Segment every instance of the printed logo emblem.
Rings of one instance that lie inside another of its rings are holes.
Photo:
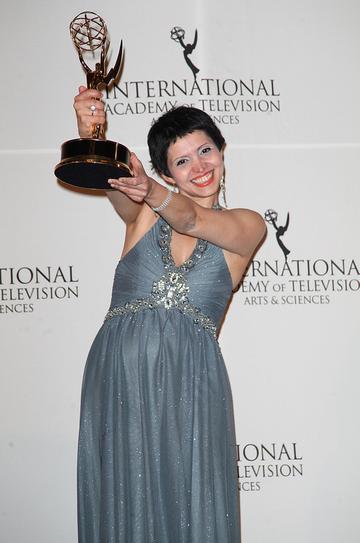
[[[201,71],[192,62],[189,57],[192,53],[196,47],[198,35],[196,29],[194,39],[192,45],[191,43],[185,44],[185,31],[180,27],[175,26],[170,32],[171,39],[179,43],[183,49],[183,53],[185,61],[191,70],[196,81],[197,72]]]
[[[285,262],[288,256],[291,251],[286,247],[280,238],[284,235],[287,230],[289,226],[289,221],[290,217],[288,212],[287,215],[285,226],[281,226],[277,224],[278,214],[274,209],[268,209],[264,215],[265,220],[273,226],[276,232],[276,239],[280,248],[284,254]]]
[[[198,108],[209,114],[216,123],[226,125],[238,125],[240,121],[240,115],[247,113],[271,113],[280,112],[280,94],[275,79],[271,78],[250,77],[237,71],[222,73],[222,63],[218,66],[212,63],[210,73],[197,65],[197,54],[202,43],[198,44],[198,30],[186,31],[181,26],[175,26],[166,30],[166,39],[176,43],[176,46],[167,47],[164,52],[165,62],[170,62],[171,70],[178,74],[175,79],[167,77],[166,72],[160,79],[154,71],[153,79],[147,79],[140,74],[134,79],[129,80],[124,77],[117,83],[106,88],[106,113],[125,117],[150,116],[149,123],[153,122],[160,115],[179,105],[186,105]],[[181,55],[185,59],[186,68],[181,59]],[[132,123],[131,131],[135,130]],[[175,56],[172,61],[169,56]]]

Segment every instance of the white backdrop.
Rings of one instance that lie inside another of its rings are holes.
[[[121,37],[126,45],[126,61],[118,91],[109,94],[108,136],[130,146],[147,164],[146,133],[157,111],[174,103],[194,103],[215,116],[227,140],[226,162],[229,205],[276,212],[274,224],[268,223],[268,236],[228,312],[220,340],[232,384],[237,430],[243,543],[358,543],[360,534],[357,460],[360,454],[358,380],[359,238],[360,111],[359,36],[358,25],[360,10],[357,0],[252,2],[248,0],[216,2],[149,3],[112,0],[103,5],[93,0],[54,4],[36,0],[30,4],[7,3],[2,9],[2,36],[9,52],[3,55],[2,116],[0,139],[2,182],[1,205],[0,314],[1,344],[1,434],[0,537],[4,543],[76,541],[76,445],[82,372],[88,349],[109,305],[113,272],[121,251],[123,228],[105,197],[75,193],[60,186],[53,176],[61,142],[77,136],[71,101],[84,77],[67,30],[70,19],[83,9],[97,11],[108,22],[114,57]],[[196,85],[179,43],[169,37],[174,26],[184,29],[186,43],[192,43],[197,29],[199,38],[190,59],[199,69]],[[280,240],[290,252],[286,259],[276,239],[276,226],[285,230]]]

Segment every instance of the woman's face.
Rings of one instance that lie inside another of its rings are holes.
[[[169,146],[167,158],[170,177],[164,176],[164,179],[171,184],[176,184],[180,192],[189,197],[196,199],[209,197],[218,193],[220,180],[223,175],[224,170],[223,157],[223,152],[218,150],[213,140],[203,131],[197,130],[178,139],[174,143]]]

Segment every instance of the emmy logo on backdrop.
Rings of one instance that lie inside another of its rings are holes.
[[[195,30],[195,34],[193,43],[185,44],[184,40],[185,36],[185,31],[180,27],[174,27],[170,33],[171,39],[179,43],[182,47],[184,51],[183,52],[184,57],[187,64],[191,70],[193,74],[195,80],[196,80],[197,74],[200,70],[193,64],[189,57],[189,56],[194,50],[196,46],[197,42],[197,36],[198,38],[197,30]]]
[[[58,179],[66,184],[89,189],[111,189],[107,182],[111,178],[127,177],[131,176],[130,161],[130,152],[125,146],[119,143],[105,139],[104,131],[101,125],[94,124],[92,128],[92,138],[80,138],[67,141],[61,146],[61,161],[55,168],[55,174]],[[88,89],[98,89],[102,86],[110,84],[117,76],[121,68],[123,57],[123,46],[121,42],[115,66],[107,72],[107,53],[109,46],[106,24],[100,16],[92,12],[82,12],[70,22],[70,35],[77,50],[80,62],[86,74]],[[90,68],[85,59],[90,56],[94,63],[94,67]]]
[[[286,222],[284,226],[278,226],[277,224],[278,214],[275,210],[269,209],[265,212],[264,217],[267,222],[272,224],[276,231],[276,237],[278,244],[282,251],[284,255],[286,262],[290,251],[284,244],[280,238],[284,235],[287,230],[289,226],[289,219],[290,221],[289,213],[287,213],[287,217]]]

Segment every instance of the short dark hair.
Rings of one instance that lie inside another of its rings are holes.
[[[219,129],[209,115],[203,111],[194,107],[180,106],[170,110],[157,119],[152,126],[148,134],[148,144],[152,167],[159,175],[163,174],[170,177],[167,161],[167,154],[169,146],[178,139],[197,130],[202,130],[212,139],[218,149],[221,150],[225,141]]]

